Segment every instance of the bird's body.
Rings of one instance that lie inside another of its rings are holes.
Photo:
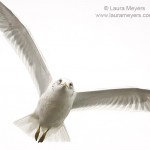
[[[60,79],[56,81],[53,81],[48,69],[41,55],[29,33],[25,27],[13,13],[4,5],[0,1],[0,29],[4,34],[6,38],[14,47],[17,53],[25,64],[33,80],[38,91],[39,97],[39,101],[37,106],[34,112],[27,116],[16,121],[16,125],[22,129],[29,134],[33,133],[35,138],[39,142],[43,142],[45,138],[50,138],[54,135],[58,134],[59,140],[69,140],[68,134],[64,124],[65,119],[72,109],[84,108],[90,107],[103,106],[127,108],[131,109],[138,110],[150,111],[150,90],[134,88],[116,89],[103,90],[91,91],[75,92],[73,83],[69,80],[65,79]],[[42,135],[40,134],[42,128]]]
[[[51,83],[46,91],[41,97],[39,101],[36,109],[34,113],[38,118],[39,120],[39,125],[46,128],[58,127],[59,126],[62,124],[69,113],[72,107],[72,105],[75,97],[74,93],[71,97],[65,90],[65,87],[60,88],[62,89],[54,90],[52,85]]]

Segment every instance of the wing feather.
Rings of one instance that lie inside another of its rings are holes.
[[[4,34],[5,36],[11,43],[15,48],[17,52],[17,53],[25,64],[27,68],[28,69],[40,95],[45,91],[49,83],[51,82],[52,78],[46,66],[42,57],[35,44],[26,28],[24,26],[13,13],[0,2],[0,29]]]
[[[131,109],[138,110],[150,111],[150,90],[141,89],[133,88],[128,88],[126,89],[118,89],[106,90],[96,91],[78,92],[77,94],[73,104],[72,109],[84,108],[86,107],[90,108],[95,106],[95,107],[99,106],[103,106],[103,105],[111,107],[116,107],[127,108]]]

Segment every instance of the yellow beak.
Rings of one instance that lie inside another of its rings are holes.
[[[69,88],[68,84],[65,82],[61,85],[63,85],[68,88]]]

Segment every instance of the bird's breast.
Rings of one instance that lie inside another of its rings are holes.
[[[71,109],[72,105],[72,99],[69,97],[65,95],[57,95],[51,94],[53,95],[46,96],[41,98],[38,105],[36,113],[37,111],[39,119],[41,125],[46,126],[51,126],[60,125],[62,123],[69,113]]]

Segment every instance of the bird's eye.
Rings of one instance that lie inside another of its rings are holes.
[[[59,85],[62,81],[62,79],[59,79],[58,81]]]
[[[71,89],[73,87],[73,83],[70,83],[69,86]]]

